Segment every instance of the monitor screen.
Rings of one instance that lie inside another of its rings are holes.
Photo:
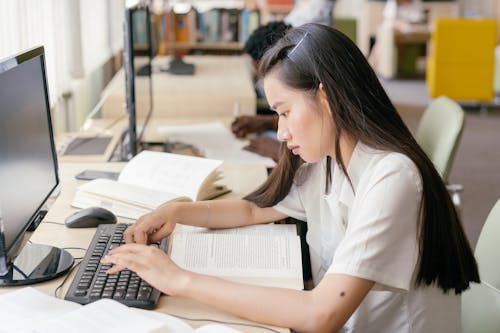
[[[152,73],[151,60],[153,56],[153,49],[151,45],[151,26],[149,9],[146,5],[141,7],[135,6],[125,10],[124,31],[124,44],[123,63],[125,75],[126,100],[128,117],[128,126],[124,134],[124,139],[122,143],[122,159],[127,160],[136,155],[145,129],[153,111]],[[137,131],[137,117],[144,119],[142,129],[138,135]],[[145,55],[142,51],[147,50]]]
[[[23,245],[23,237],[28,228],[38,217],[45,203],[59,183],[57,161],[52,129],[45,72],[44,52],[42,46],[0,62],[0,184],[0,208],[2,215],[7,262],[12,262],[17,256]]]

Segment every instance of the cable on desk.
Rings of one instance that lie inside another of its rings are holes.
[[[54,291],[54,297],[59,298],[58,293],[59,291],[64,285],[67,281],[69,277],[72,273],[82,262],[83,257],[75,257],[74,260],[81,260],[76,263],[73,266],[66,275],[61,283],[61,284],[58,285]],[[78,250],[87,251],[87,249],[78,247],[65,247],[64,250]]]
[[[54,297],[59,298],[58,293],[59,291],[63,286],[71,275],[74,270],[80,265],[82,261],[78,261],[80,262],[75,263],[73,267],[68,272],[63,280],[60,285],[58,285],[54,291]]]
[[[257,324],[244,323],[236,322],[231,322],[212,319],[204,318],[191,318],[170,313],[165,313],[167,314],[180,319],[190,321],[200,321],[209,322],[227,325],[234,326],[241,326],[258,328],[264,330],[270,331],[271,332],[280,333],[277,330]]]
[[[66,225],[63,223],[57,222],[47,221],[43,221],[43,223],[53,224],[60,225]]]
[[[80,250],[86,252],[87,250],[86,248],[74,247],[66,247],[62,249],[67,250]],[[85,257],[74,257],[75,260],[80,260],[84,258]]]

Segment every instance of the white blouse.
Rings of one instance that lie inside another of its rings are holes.
[[[325,274],[338,273],[364,278],[376,282],[374,286],[340,332],[460,332],[460,298],[451,291],[445,294],[435,286],[415,288],[414,284],[418,257],[418,246],[417,231],[422,190],[420,174],[413,162],[406,156],[398,153],[379,151],[358,142],[353,152],[347,170],[351,183],[333,160],[332,163],[332,181],[329,194],[325,194],[326,172],[326,161],[303,165],[298,172],[289,194],[274,207],[278,211],[308,223],[307,241],[310,249],[313,280],[317,285]]]

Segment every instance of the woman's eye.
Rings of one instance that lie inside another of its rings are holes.
[[[281,117],[286,117],[287,116],[289,112],[287,111],[285,112],[279,113],[278,116]]]

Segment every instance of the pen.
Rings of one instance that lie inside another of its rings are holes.
[[[7,253],[6,254],[6,249],[4,232],[4,228],[3,217],[1,211],[0,212],[0,276],[5,276],[8,272],[6,257]]]
[[[235,102],[233,108],[233,115],[235,119],[239,117],[240,115],[240,104],[239,102]]]

